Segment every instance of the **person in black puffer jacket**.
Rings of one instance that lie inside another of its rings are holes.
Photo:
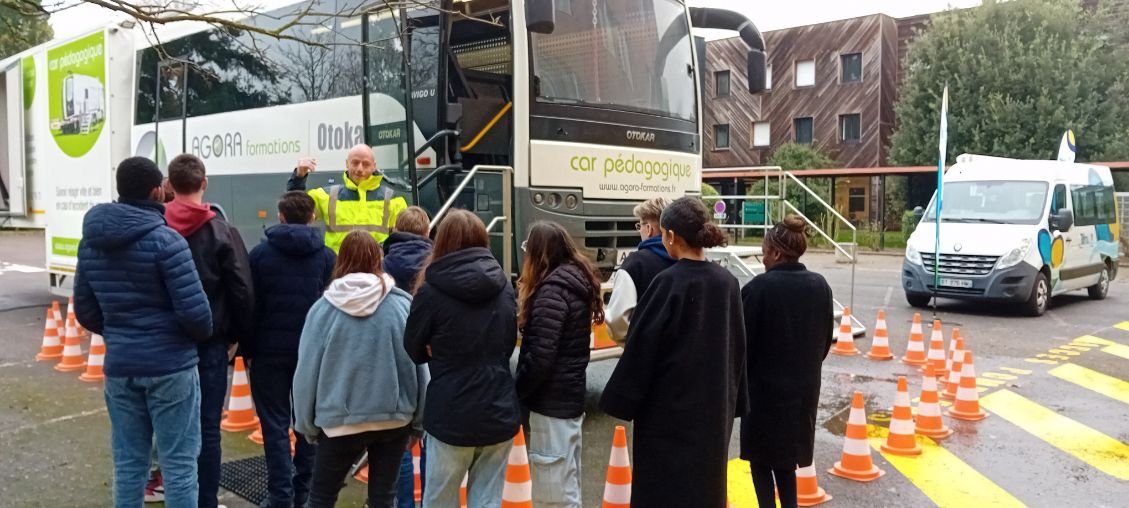
[[[592,263],[577,251],[572,239],[564,228],[554,222],[538,222],[532,225],[525,246],[525,260],[520,281],[518,322],[523,338],[518,360],[516,388],[523,405],[529,409],[529,458],[533,483],[534,505],[549,507],[581,507],[581,441],[589,348],[592,323],[603,323],[603,307],[599,292],[600,284]]]
[[[252,250],[250,257],[256,305],[253,337],[241,343],[242,354],[251,360],[249,367],[252,397],[262,425],[268,476],[269,506],[300,506],[306,503],[310,491],[315,449],[301,436],[297,437],[293,459],[289,439],[292,410],[291,389],[297,364],[300,338],[308,311],[321,296],[331,280],[336,257],[333,251],[325,246],[321,230],[310,225],[314,219],[315,201],[303,191],[289,191],[278,202],[280,224],[265,230],[266,239]]]
[[[393,277],[396,282],[396,286],[410,293],[418,274],[432,254],[432,241],[428,238],[429,230],[429,219],[425,210],[417,206],[410,206],[399,214],[393,230],[383,245],[384,259],[383,265],[384,271]]]
[[[425,473],[424,506],[459,506],[459,490],[462,479],[469,473],[468,506],[495,507],[500,505],[507,460],[512,440],[519,430],[521,411],[509,365],[517,340],[515,295],[509,279],[489,250],[489,236],[481,220],[466,210],[452,210],[439,224],[432,258],[419,283],[405,330],[404,348],[416,364],[428,363],[432,378],[426,392],[423,427],[427,434],[425,444],[428,455]]]

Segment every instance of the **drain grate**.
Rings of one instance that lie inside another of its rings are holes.
[[[267,481],[267,469],[264,455],[258,456],[226,462],[221,465],[221,472],[220,485],[225,489],[249,501],[257,506],[268,496]]]

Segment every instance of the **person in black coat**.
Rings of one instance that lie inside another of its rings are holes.
[[[515,294],[509,279],[489,250],[489,236],[481,219],[466,210],[452,210],[439,224],[432,259],[420,280],[406,325],[404,346],[408,354],[417,364],[428,363],[432,378],[427,388],[423,423],[428,460],[425,479],[424,506],[458,506],[460,481],[468,474],[468,506],[500,506],[508,453],[520,424],[520,407],[509,365],[517,340]]]
[[[175,198],[164,207],[167,224],[186,238],[213,316],[213,337],[198,344],[201,402],[201,451],[198,459],[199,475],[199,508],[215,508],[218,504],[218,491],[220,486],[221,442],[220,424],[226,392],[230,345],[252,333],[253,313],[253,291],[247,251],[238,231],[202,201],[208,185],[204,164],[193,154],[180,154],[168,163],[169,180]]]
[[[704,248],[725,244],[726,236],[710,219],[704,204],[697,198],[686,197],[673,202],[660,216],[664,242],[672,257],[680,260],[655,277],[632,316],[625,349],[601,397],[599,405],[610,416],[634,422],[634,466],[630,505],[634,507],[690,507],[723,508],[726,504],[726,476],[729,444],[734,418],[746,413],[745,332],[737,280],[726,269],[705,260]]]
[[[255,292],[254,334],[241,343],[240,350],[248,361],[253,402],[262,425],[268,477],[268,506],[300,506],[306,503],[310,490],[315,450],[301,435],[297,437],[293,458],[290,452],[289,429],[292,418],[291,394],[293,379],[297,366],[300,337],[308,311],[320,297],[331,280],[336,257],[333,251],[324,245],[322,231],[310,225],[314,219],[314,200],[303,191],[289,191],[278,202],[280,223],[265,230],[266,239],[250,252],[250,261]]]
[[[750,462],[755,489],[761,506],[767,506],[774,502],[774,487],[779,493],[781,507],[797,507],[795,469],[812,465],[816,416],[821,380],[821,365],[831,346],[834,328],[831,289],[823,277],[806,269],[798,260],[806,249],[805,222],[797,216],[790,216],[766,233],[763,243],[763,259],[767,272],[757,276],[742,289],[742,296],[748,352],[748,377],[751,412],[743,417],[741,424],[741,457]]]
[[[540,507],[581,507],[581,441],[589,350],[592,324],[604,321],[599,279],[591,262],[578,252],[568,232],[558,224],[551,222],[538,222],[532,225],[525,246],[525,260],[519,285],[519,303],[518,324],[523,336],[516,373],[518,396],[529,410],[529,456],[533,485],[533,502]]]

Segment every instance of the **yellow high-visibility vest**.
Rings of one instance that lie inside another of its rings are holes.
[[[381,187],[382,175],[375,174],[357,185],[344,173],[343,183],[309,190],[308,194],[316,201],[316,218],[325,224],[325,244],[337,253],[344,239],[350,232],[356,230],[368,232],[382,245],[394,226],[399,213],[408,206],[404,197],[396,196],[388,186]]]

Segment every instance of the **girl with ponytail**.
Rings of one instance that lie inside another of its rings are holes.
[[[834,330],[831,289],[821,275],[809,271],[798,261],[807,248],[806,223],[798,216],[790,215],[766,233],[763,243],[763,256],[766,272],[755,277],[742,291],[742,296],[748,352],[747,368],[751,411],[741,419],[741,458],[749,460],[758,501],[764,507],[774,501],[774,488],[778,491],[781,508],[797,506],[795,470],[812,464],[816,413],[819,396],[822,362],[829,351]]]
[[[745,332],[737,280],[726,269],[705,260],[705,249],[726,244],[726,236],[712,220],[700,198],[685,197],[675,201],[663,211],[659,222],[664,247],[676,262],[653,279],[633,311],[624,352],[601,396],[600,407],[611,416],[634,422],[634,460],[631,506],[694,506],[720,508],[726,507],[726,471],[728,448],[734,418],[745,414],[747,407],[745,372]]]

